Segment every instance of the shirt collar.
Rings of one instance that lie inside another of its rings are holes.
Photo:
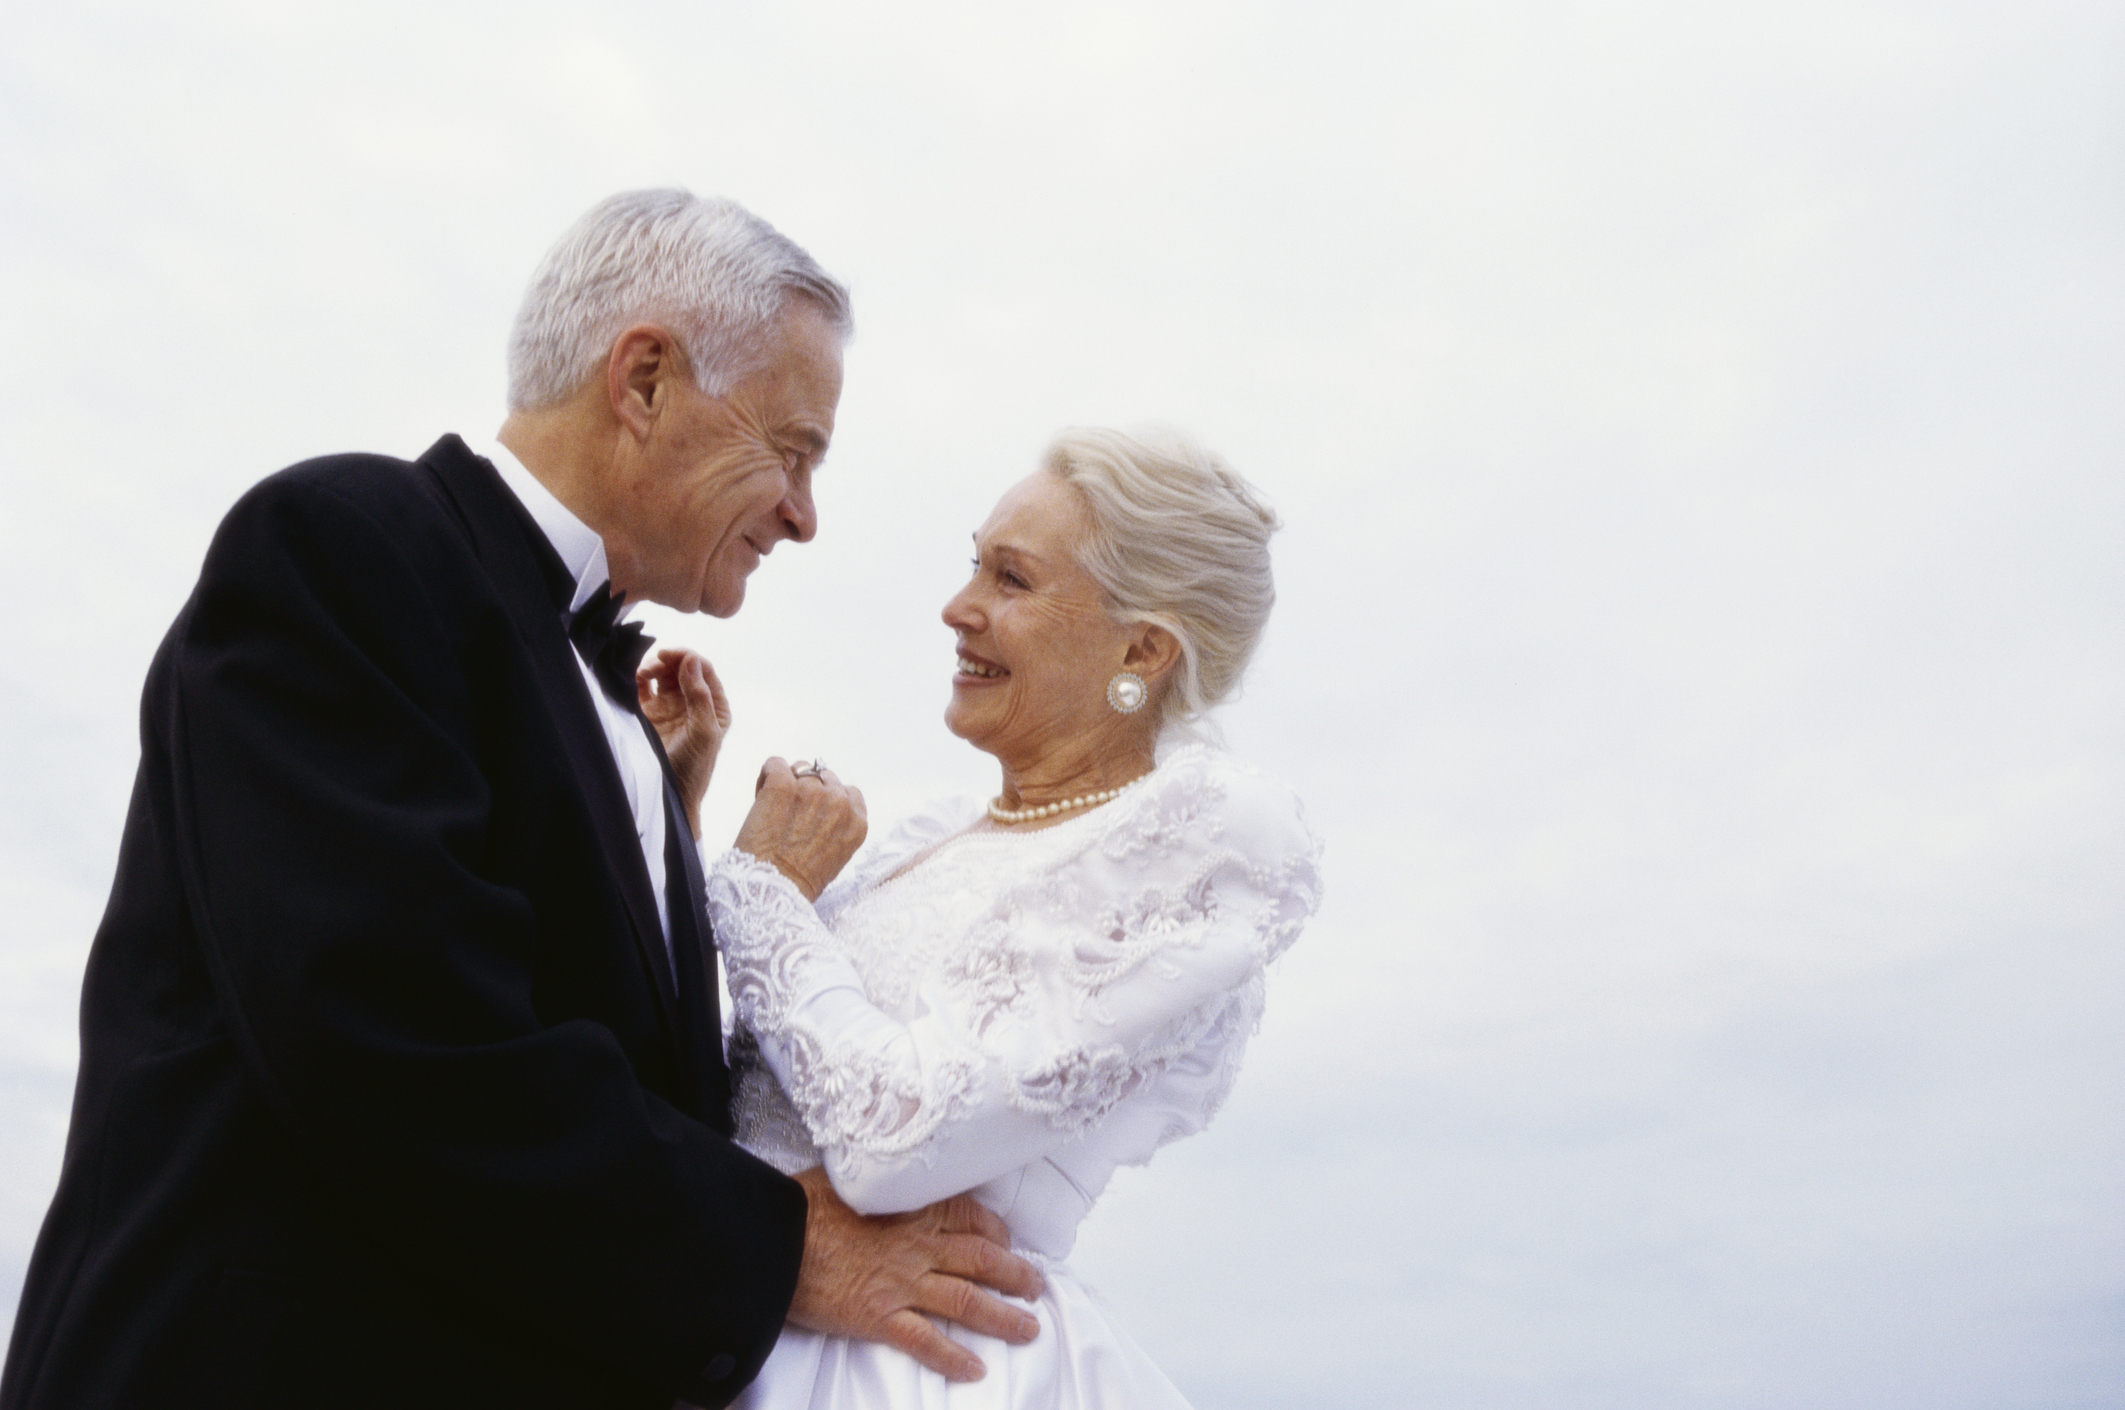
[[[471,447],[494,465],[506,485],[534,520],[569,572],[576,575],[576,585],[568,610],[576,611],[610,580],[606,550],[600,536],[571,512],[505,445],[490,439]],[[637,604],[631,600],[623,604],[618,620],[626,620]]]

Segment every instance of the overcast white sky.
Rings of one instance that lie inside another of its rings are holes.
[[[294,458],[355,448],[414,455],[440,433],[499,424],[502,340],[523,279],[567,221],[610,190],[674,182],[744,200],[852,283],[860,322],[815,545],[774,555],[737,620],[660,622],[716,659],[737,701],[732,777],[764,753],[824,754],[888,816],[933,793],[989,785],[988,764],[940,728],[951,643],[935,612],[963,571],[966,534],[1061,424],[1166,421],[1216,445],[1283,509],[1279,612],[1230,739],[1301,790],[1328,845],[1328,905],[1273,979],[1270,1017],[1220,1125],[1118,1180],[1078,1260],[1201,1408],[2061,1410],[2125,1405],[2125,41],[2125,11],[2044,0],[1013,4],[73,3],[9,7],[0,39],[0,585],[13,601],[0,702],[0,1309],[12,1299],[57,1169],[71,1083],[78,974],[107,887],[131,774],[139,680],[220,515],[243,487]]]

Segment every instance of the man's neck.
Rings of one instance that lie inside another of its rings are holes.
[[[602,439],[596,435],[574,400],[547,409],[511,411],[495,437],[572,514],[603,537],[606,518],[602,477],[597,473]]]

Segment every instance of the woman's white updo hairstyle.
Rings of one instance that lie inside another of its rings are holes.
[[[811,299],[844,340],[852,329],[848,293],[799,246],[732,201],[666,188],[618,194],[598,204],[569,229],[545,257],[525,294],[511,337],[508,359],[510,409],[534,410],[562,402],[599,372],[619,334],[638,323],[667,327],[681,342],[700,390],[719,397],[759,366],[772,330],[792,297]]]
[[[1188,726],[1235,693],[1276,600],[1267,543],[1279,520],[1255,489],[1213,452],[1172,431],[1147,431],[1132,435],[1106,429],[1072,428],[1054,438],[1041,468],[1077,489],[1089,511],[1091,533],[1077,548],[1078,560],[1106,595],[1116,620],[1153,623],[1174,634],[1182,656],[1162,704],[1162,727]]]

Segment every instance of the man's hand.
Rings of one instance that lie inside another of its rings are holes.
[[[767,759],[757,782],[755,801],[733,846],[780,869],[810,900],[815,900],[861,845],[867,831],[867,818],[861,791],[842,783],[830,769],[815,769],[798,776],[782,758]]]
[[[733,715],[720,681],[706,660],[693,651],[660,649],[654,661],[645,661],[637,670],[638,699],[644,716],[657,731],[670,760],[691,827],[697,839],[700,831],[699,810]]]
[[[1039,1323],[1031,1314],[983,1291],[977,1284],[1027,1299],[1038,1296],[1043,1283],[1036,1268],[1008,1252],[1008,1233],[1000,1218],[965,1195],[907,1214],[873,1217],[858,1215],[838,1198],[823,1170],[816,1167],[797,1176],[810,1200],[798,1287],[787,1320],[809,1330],[892,1345],[954,1381],[974,1381],[986,1374],[980,1359],[938,1330],[926,1313],[1011,1342],[1029,1342],[1039,1333]]]

